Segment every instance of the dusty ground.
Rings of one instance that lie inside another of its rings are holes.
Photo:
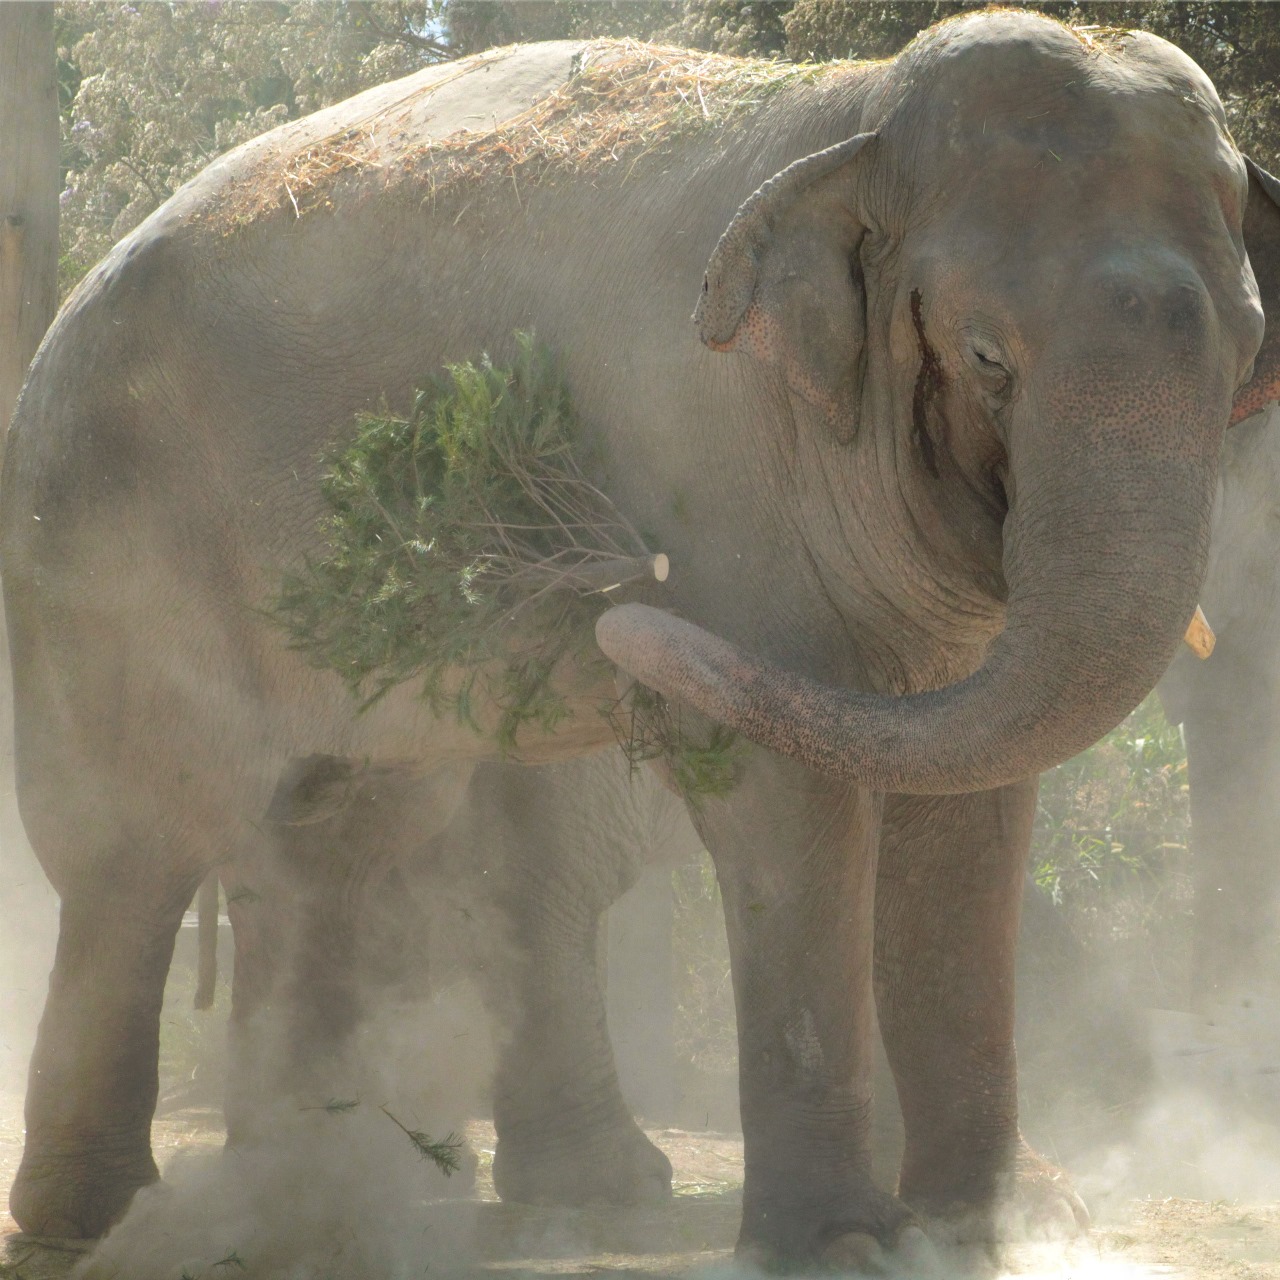
[[[494,1143],[492,1127],[477,1121],[467,1135],[480,1160],[477,1188],[474,1275],[545,1276],[686,1276],[714,1271],[729,1261],[738,1217],[742,1165],[741,1140],[734,1135],[666,1129],[649,1134],[668,1153],[674,1166],[676,1195],[670,1207],[640,1211],[554,1211],[503,1205],[495,1200],[488,1171]],[[1280,1206],[1165,1198],[1132,1201],[1111,1211],[1118,1219],[1071,1246],[1023,1246],[1011,1251],[1008,1273],[1034,1280],[1141,1280],[1145,1277],[1179,1276],[1203,1280],[1262,1280],[1280,1276]],[[38,1240],[21,1235],[8,1215],[0,1215],[0,1276],[8,1280],[50,1280],[68,1275],[82,1253],[72,1242]],[[158,1119],[152,1132],[161,1166],[179,1149],[221,1142],[216,1112],[191,1108]],[[0,1097],[0,1187],[9,1185],[20,1154],[21,1129],[15,1097]]]

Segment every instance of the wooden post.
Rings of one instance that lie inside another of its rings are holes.
[[[57,299],[59,160],[59,125],[53,3],[0,3],[0,169],[0,442],[7,430],[9,418],[31,360],[55,312]]]

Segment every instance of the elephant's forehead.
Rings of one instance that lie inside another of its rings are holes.
[[[994,14],[991,21],[948,24],[964,36],[914,53],[916,93],[890,115],[881,131],[886,155],[899,157],[915,187],[946,194],[918,204],[913,218],[968,233],[986,230],[1022,242],[1078,238],[1091,225],[1129,221],[1154,233],[1153,220],[1184,229],[1191,240],[1218,235],[1225,219],[1236,220],[1245,192],[1244,168],[1226,127],[1216,92],[1197,67],[1164,40],[1127,33],[1114,37],[1106,51],[1093,48],[1068,28],[1030,15]]]
[[[1029,13],[995,12],[944,24],[925,35],[907,54],[913,93],[902,123],[910,129],[927,114],[933,125],[922,130],[921,143],[962,147],[968,156],[990,150],[1001,137],[1040,147],[1052,146],[1054,153],[1103,154],[1135,139],[1177,146],[1194,137],[1209,145],[1226,134],[1225,115],[1211,82],[1187,56],[1167,42],[1144,33],[1079,31]]]

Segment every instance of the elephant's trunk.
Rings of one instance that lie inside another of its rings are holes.
[[[1208,396],[1170,385],[1184,379],[1167,368],[1164,386],[1117,370],[1111,388],[1093,386],[1091,402],[1107,406],[1101,414],[1081,411],[1079,367],[1063,374],[1058,394],[1043,397],[1064,410],[1023,431],[1011,453],[1004,559],[1009,591],[1006,625],[977,672],[945,689],[893,697],[831,688],[745,653],[697,627],[646,606],[623,605],[602,617],[596,631],[603,652],[636,678],[769,748],[825,773],[888,792],[945,793],[986,789],[1031,776],[1082,751],[1117,724],[1150,691],[1169,663],[1195,609],[1206,557],[1218,443],[1229,412],[1226,392]],[[1156,412],[1177,403],[1173,391],[1201,412]]]

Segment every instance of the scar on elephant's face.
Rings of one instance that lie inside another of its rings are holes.
[[[935,404],[943,389],[945,379],[939,358],[930,343],[924,329],[921,292],[918,288],[912,290],[910,297],[911,315],[917,338],[921,361],[914,388],[912,409],[914,434],[925,468],[932,477],[938,478],[939,474],[933,441],[928,430],[928,416],[935,411],[941,419],[942,413],[940,406],[935,409]],[[944,418],[943,422],[944,434],[946,426]]]

